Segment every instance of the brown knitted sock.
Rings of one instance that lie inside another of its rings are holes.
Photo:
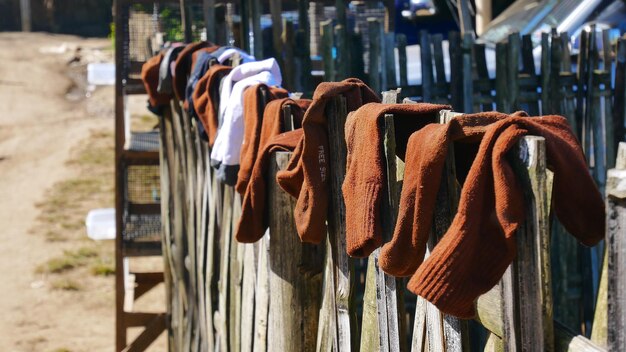
[[[172,78],[173,84],[173,88],[176,98],[181,101],[184,101],[184,95],[188,77],[191,71],[192,59],[192,54],[197,51],[204,48],[215,47],[216,50],[218,48],[209,42],[198,42],[196,43],[188,44],[179,54],[175,61],[174,70]]]
[[[538,118],[524,118],[513,116],[494,123],[487,127],[479,149],[462,189],[458,211],[450,227],[425,262],[420,265],[408,284],[410,290],[435,304],[442,312],[464,318],[474,317],[474,300],[497,284],[502,275],[515,256],[515,244],[514,233],[524,219],[524,200],[522,190],[513,171],[506,158],[508,150],[524,135],[530,134],[545,137],[548,167],[554,172],[553,203],[555,212],[567,230],[588,246],[594,244],[604,238],[605,220],[603,200],[590,175],[582,151],[564,118],[557,116],[546,116]],[[407,158],[407,171],[413,169],[422,170],[421,166],[434,158],[424,152],[414,158]],[[399,215],[396,231],[403,222],[422,222],[416,211],[426,203],[416,198],[414,219],[407,219],[408,214]],[[426,240],[422,238],[417,258],[422,261]],[[418,131],[426,139],[427,128]],[[427,189],[428,185],[421,183],[421,189]],[[444,153],[434,159],[446,158]]]
[[[445,124],[431,124],[412,134],[407,144],[407,152],[405,160],[405,170],[397,222],[394,231],[393,238],[387,243],[382,248],[379,260],[380,266],[385,272],[395,276],[407,276],[412,275],[423,260],[427,242],[431,229],[433,214],[449,146],[453,142],[457,141],[465,143],[462,150],[468,150],[467,146],[473,143],[479,143],[487,125],[508,117],[506,114],[488,112],[484,113],[462,115]],[[473,155],[464,153],[454,156],[458,165],[471,164],[473,160]]]
[[[342,191],[346,207],[346,235],[347,253],[354,257],[366,257],[382,243],[382,228],[380,216],[380,207],[386,185],[386,167],[383,143],[385,125],[383,118],[386,113],[394,114],[394,125],[396,132],[396,144],[398,148],[398,156],[404,159],[405,148],[399,146],[406,146],[409,135],[427,125],[438,121],[438,111],[451,108],[445,105],[423,104],[391,104],[369,103],[350,114],[346,122],[345,129],[347,149],[347,158],[346,175],[342,187]]]
[[[293,131],[288,132],[272,137],[262,149],[254,165],[250,179],[243,199],[241,216],[235,233],[235,237],[238,242],[247,243],[257,242],[264,234],[269,225],[268,222],[266,184],[266,176],[270,161],[271,154],[276,151],[293,151],[303,136],[303,129],[298,129]]]
[[[244,94],[244,141],[242,145],[240,160],[240,165],[236,189],[241,194],[245,193],[250,176],[259,151],[267,142],[272,137],[279,134],[284,131],[283,120],[284,119],[282,110],[285,105],[291,105],[294,118],[299,125],[304,111],[291,99],[287,98],[287,91],[279,88],[272,88],[272,91],[268,91],[267,97],[268,101],[266,106],[262,104],[263,99],[261,89],[269,89],[264,85],[259,85],[258,89],[247,88]],[[258,109],[254,109],[253,106],[258,106]]]
[[[157,90],[159,79],[159,68],[164,55],[162,52],[148,60],[142,65],[141,77],[145,88],[149,98],[149,102],[151,106],[156,107],[167,104],[171,98],[171,95],[167,94],[158,93]]]
[[[186,71],[187,77],[188,80],[195,67],[198,58],[200,54],[204,52],[209,53],[211,53],[219,48],[219,46],[210,46],[208,47],[199,49],[191,54],[191,63],[189,67],[189,71],[187,73]],[[189,100],[188,102],[187,97],[184,92],[183,95],[183,108],[185,111],[189,111]]]
[[[323,82],[316,88],[312,102],[303,119],[302,124],[304,136],[295,150],[287,170],[282,171],[277,174],[277,179],[281,187],[292,195],[299,189],[298,198],[294,212],[297,231],[302,241],[312,243],[320,243],[326,234],[326,226],[325,222],[328,210],[329,148],[325,108],[327,103],[331,98],[343,95],[346,99],[348,112],[355,110],[362,105],[369,102],[380,102],[378,96],[368,87],[358,79],[348,79],[341,82]]]
[[[209,68],[205,74],[198,82],[192,96],[195,110],[207,134],[209,142],[209,146],[213,147],[219,125],[218,113],[219,95],[219,86],[222,78],[229,74],[233,67],[216,64]]]

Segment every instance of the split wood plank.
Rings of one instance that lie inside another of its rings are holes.
[[[626,267],[626,239],[624,235],[626,231],[626,143],[623,142],[619,144],[616,166],[608,171],[607,188],[607,233],[608,255],[608,348],[612,351],[622,350],[626,344],[626,308],[626,278],[624,274]]]
[[[549,263],[550,255],[548,232],[549,228],[549,205],[548,172],[546,165],[545,141],[542,137],[526,136],[520,140],[516,158],[513,164],[524,190],[526,211],[526,219],[521,225],[516,234],[517,246],[517,257],[503,278],[502,301],[504,312],[504,332],[505,350],[550,351],[554,351],[554,333],[553,328],[551,287]]]
[[[372,333],[379,339],[374,343],[375,337],[363,337],[362,341],[367,344],[361,346],[361,351],[400,351],[401,337],[399,325],[396,279],[382,271],[377,263],[380,253],[379,247],[369,256],[366,280],[365,297],[373,297],[375,291],[376,307],[364,305],[363,334]],[[382,202],[383,222],[383,242],[389,241],[392,237],[399,200],[399,194],[395,177],[396,173],[395,134],[393,115],[387,114],[385,118],[385,130],[383,144],[385,153],[387,173],[386,196]],[[397,103],[400,89],[383,92],[383,103],[392,104]],[[366,320],[365,316],[369,318],[373,315],[373,307],[377,313],[377,320]]]
[[[382,60],[381,60],[383,52],[382,43],[382,25],[381,21],[375,18],[368,18],[367,21],[368,25],[369,47],[369,65],[368,69],[369,79],[369,85],[374,92],[378,93],[382,91]]]
[[[337,351],[351,351],[351,346],[356,346],[358,333],[356,329],[356,322],[352,320],[355,316],[350,301],[352,286],[352,272],[353,262],[346,254],[346,240],[345,205],[342,194],[341,188],[345,174],[347,152],[345,142],[344,127],[347,115],[345,98],[341,96],[331,100],[325,109],[328,119],[329,146],[332,151],[328,164],[330,168],[327,172],[327,177],[330,177],[330,190],[329,211],[327,220],[328,226],[328,235],[330,246],[326,249],[330,252],[333,264],[332,269],[332,278],[334,283],[335,309],[337,328],[337,342],[335,346]]]
[[[321,300],[322,254],[323,246],[302,243],[297,235],[293,211],[295,207],[295,199],[282,190],[275,182],[269,182],[269,214],[270,234],[269,257],[269,290],[272,298],[269,303],[269,330],[268,351],[307,351],[315,348],[318,325],[318,317]],[[273,180],[278,171],[286,168],[292,153],[278,152],[273,154],[268,179]]]

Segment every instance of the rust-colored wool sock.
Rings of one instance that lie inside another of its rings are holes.
[[[184,101],[186,84],[188,77],[191,71],[193,54],[200,49],[213,47],[215,51],[218,47],[209,42],[203,41],[200,42],[188,44],[179,54],[175,61],[174,70],[172,77],[174,94],[179,101]]]
[[[159,53],[159,54],[151,58],[144,63],[142,67],[141,76],[143,83],[149,98],[149,103],[152,111],[153,109],[157,109],[161,106],[168,104],[171,98],[171,94],[163,94],[158,92],[157,89],[159,81],[159,70],[161,62],[164,56],[163,53]]]
[[[187,84],[194,70],[199,57],[201,54],[206,53],[210,54],[219,49],[219,46],[211,46],[204,48],[200,49],[192,53],[191,58],[191,64],[189,70],[186,74],[187,74],[187,80],[186,84]],[[183,93],[183,109],[188,112],[190,107],[188,99],[188,95],[185,93]]]
[[[259,88],[251,87],[244,92],[244,136],[240,158],[240,165],[237,179],[236,190],[241,194],[245,194],[252,171],[258,153],[269,139],[285,130],[283,124],[283,114],[282,110],[285,105],[291,105],[295,122],[300,124],[302,119],[303,111],[292,99],[287,98],[288,92],[280,88],[272,88],[264,99],[262,90],[268,91],[266,85],[262,84],[257,86]],[[267,99],[267,105],[262,104],[265,99]]]
[[[327,117],[325,111],[326,104],[332,98],[343,95],[346,99],[348,113],[355,110],[364,104],[371,102],[380,102],[378,96],[366,85],[362,81],[353,78],[338,82],[323,82],[316,88],[311,105],[303,117],[302,126],[305,135],[296,148],[287,169],[278,173],[277,178],[280,186],[286,191],[298,199],[294,211],[297,232],[303,242],[314,243],[320,243],[326,235],[326,226],[325,222],[328,210],[329,177],[329,146],[327,130]]]
[[[229,74],[233,67],[216,64],[212,66],[198,82],[194,91],[192,98],[194,107],[208,137],[209,146],[213,147],[219,126],[218,112],[219,96],[219,86],[222,78]]]
[[[435,125],[427,126],[410,137],[406,166],[405,183],[402,191],[401,204],[414,203],[415,212],[402,212],[399,216],[394,237],[410,237],[413,242],[418,244],[418,251],[410,253],[396,248],[392,251],[384,246],[381,256],[389,260],[391,255],[403,255],[404,259],[413,257],[417,258],[419,267],[408,283],[408,289],[436,305],[442,312],[464,318],[474,317],[474,300],[497,284],[516,254],[515,232],[524,219],[524,199],[521,187],[507,159],[507,153],[523,135],[535,135],[545,137],[547,164],[554,174],[552,200],[555,213],[566,229],[585,245],[594,245],[605,236],[605,215],[603,199],[589,173],[583,153],[565,118],[558,116],[547,116],[532,118],[511,116],[493,123],[486,128],[476,157],[472,164],[462,189],[457,213],[449,229],[436,246],[428,259],[419,265],[423,259],[428,233],[416,233],[416,224],[422,221],[432,221],[432,211],[435,202],[420,193],[436,193],[446,155],[434,145],[441,143],[440,134],[445,128]],[[431,184],[407,182],[412,177],[422,181],[433,177]],[[429,208],[431,213],[422,218],[419,213]],[[381,260],[381,266],[386,272],[388,261]],[[406,241],[396,242],[396,247]]]
[[[395,226],[393,238],[383,246],[379,260],[381,268],[386,272],[395,276],[411,276],[422,262],[425,251],[425,246],[432,228],[433,215],[449,146],[456,142],[463,145],[459,150],[465,152],[454,156],[457,165],[471,165],[475,157],[474,153],[465,153],[470,147],[479,143],[486,130],[487,126],[503,119],[509,118],[509,115],[495,112],[486,112],[475,114],[465,114],[453,119],[449,123],[428,125],[411,135],[407,144],[407,152],[405,160],[405,171],[397,221]]]
[[[243,195],[245,193],[250,174],[259,148],[259,141],[266,104],[275,99],[284,98],[288,98],[288,91],[282,88],[274,87],[269,87],[263,83],[246,88],[244,92],[243,99],[243,105],[244,109],[243,113],[244,129],[243,138],[240,155],[240,162],[237,177],[237,182],[235,186],[236,191]]]
[[[271,154],[276,151],[293,151],[296,146],[303,137],[303,129],[298,129],[293,131],[283,133],[279,135],[272,137],[261,150],[253,168],[250,180],[245,193],[242,204],[242,213],[235,233],[235,237],[238,242],[245,243],[252,243],[258,241],[264,234],[269,225],[267,202],[266,178],[270,162]]]
[[[382,244],[382,228],[380,214],[381,202],[386,185],[386,166],[383,143],[385,126],[383,116],[388,113],[394,115],[394,124],[396,136],[397,155],[403,160],[405,156],[405,146],[411,133],[427,125],[438,121],[439,111],[451,108],[446,105],[424,104],[390,104],[370,103],[363,106],[351,114],[346,121],[345,128],[347,151],[346,175],[342,187],[342,191],[346,208],[346,237],[347,253],[354,257],[366,257]]]

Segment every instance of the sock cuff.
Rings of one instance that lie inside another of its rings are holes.
[[[346,201],[346,238],[347,252],[350,256],[362,258],[366,257],[382,244],[382,228],[378,220],[380,211],[380,206],[382,195],[382,188],[380,184],[372,182],[367,182],[362,189],[359,188],[351,190],[343,194]]]

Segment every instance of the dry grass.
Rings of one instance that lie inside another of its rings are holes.
[[[153,129],[159,122],[158,118],[152,114],[144,114],[140,115],[134,115],[131,121],[131,130],[136,131],[149,131]]]
[[[91,262],[93,258],[99,257],[100,253],[96,248],[82,247],[75,251],[65,250],[61,256],[55,257],[49,260],[44,264],[39,266],[37,269],[37,273],[48,274],[56,274],[60,273],[84,266]]]
[[[90,209],[112,207],[114,199],[114,139],[111,131],[92,131],[89,137],[75,148],[67,165],[74,170],[74,177],[59,182],[46,192],[45,200],[37,205],[40,210],[37,223],[32,232],[45,237],[48,242],[66,243],[63,253],[52,258],[38,266],[37,273],[59,275],[79,271],[98,276],[106,276],[114,273],[113,256],[113,242],[96,243],[88,239],[85,232],[85,217]],[[53,283],[52,288],[72,291],[80,289],[70,281],[59,278]]]
[[[87,237],[84,221],[89,209],[114,207],[114,135],[109,131],[94,131],[73,150],[71,158],[67,163],[72,176],[56,184],[47,191],[43,201],[38,206],[40,213],[38,220],[31,232],[35,236],[41,236],[48,241],[51,252],[54,256],[42,259],[37,272],[50,295],[64,300],[76,298],[78,304],[84,307],[86,312],[98,311],[94,314],[108,314],[100,316],[106,321],[114,310],[114,296],[115,252],[114,241],[93,241]],[[161,291],[154,290],[156,299],[138,302],[137,308],[149,311],[163,311],[162,303],[165,300]],[[162,258],[144,262],[130,262],[130,270],[155,271],[162,266]],[[158,193],[160,184],[151,179],[146,186]],[[164,351],[166,344],[165,339],[161,338],[157,344]],[[61,352],[70,351],[62,345],[54,351]],[[140,123],[147,125],[153,123],[147,118]],[[36,346],[26,350],[43,350]]]
[[[115,269],[114,265],[113,258],[108,258],[108,260],[100,258],[99,260],[91,265],[90,270],[91,274],[98,276],[107,276],[115,274]]]
[[[73,280],[68,278],[59,278],[52,281],[51,284],[52,289],[58,290],[69,291],[78,291],[82,290],[82,286],[80,284]]]
[[[63,256],[63,257],[52,258],[45,263],[37,267],[36,272],[41,274],[44,273],[53,273],[57,274],[73,269],[77,266],[74,260],[68,257]]]

